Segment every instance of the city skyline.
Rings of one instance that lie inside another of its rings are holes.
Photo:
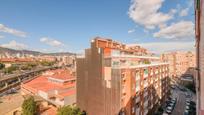
[[[67,51],[81,53],[83,49],[89,47],[89,41],[96,36],[100,36],[109,38],[129,44],[131,43],[140,45],[155,53],[167,51],[184,50],[193,50],[194,44],[194,19],[193,0],[175,0],[171,1],[165,0],[157,0],[145,2],[140,0],[124,1],[107,1],[99,2],[92,0],[90,2],[80,1],[63,1],[59,2],[55,1],[30,1],[30,2],[22,0],[23,1],[2,1],[0,5],[0,45],[6,47],[17,49],[24,49],[35,50],[45,52],[54,52]]]

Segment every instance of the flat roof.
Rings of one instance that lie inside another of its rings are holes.
[[[36,93],[35,91],[37,91],[41,90],[46,92],[50,90],[66,89],[67,88],[75,86],[73,85],[64,85],[55,83],[48,81],[48,78],[44,76],[40,76],[24,84],[23,85],[23,86],[28,88]]]

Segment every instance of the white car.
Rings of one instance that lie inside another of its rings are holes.
[[[173,107],[172,106],[168,106],[166,110],[166,113],[171,114],[173,109]]]

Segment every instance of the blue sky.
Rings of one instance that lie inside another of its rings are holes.
[[[194,43],[193,28],[194,30],[194,21],[193,0],[102,0],[51,0],[2,0],[0,3],[0,46],[18,49],[28,49],[46,52],[58,52],[62,51],[81,52],[90,45],[90,40],[97,36],[105,37],[114,39],[114,40],[130,44],[138,44],[143,46],[156,53],[165,51],[182,50],[192,50]],[[175,44],[173,46],[169,44]]]

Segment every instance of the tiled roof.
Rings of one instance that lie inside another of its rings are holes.
[[[49,77],[52,77],[58,79],[66,79],[75,78],[72,76],[68,76],[71,74],[66,74],[70,72],[65,72],[61,70],[54,70],[55,74],[47,76],[40,76],[26,83],[21,85],[23,88],[29,90],[29,91],[34,93],[38,93],[38,91],[49,92],[47,91],[52,91],[56,90],[60,92],[57,95],[61,97],[61,98],[66,96],[71,95],[75,93],[75,89],[70,89],[68,88],[73,88],[76,84],[75,82],[60,84],[62,83],[56,83],[48,80]],[[60,73],[55,73],[57,72],[62,72]],[[64,91],[62,92],[59,91]]]

